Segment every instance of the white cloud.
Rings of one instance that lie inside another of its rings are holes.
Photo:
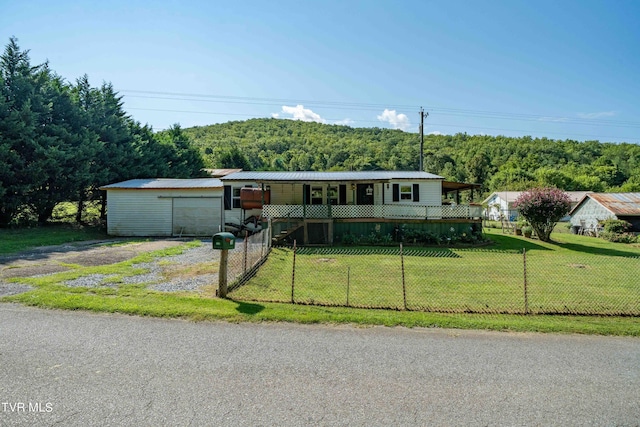
[[[309,109],[305,109],[303,105],[299,105],[295,106],[282,106],[281,114],[291,115],[291,117],[284,117],[286,118],[308,122],[313,122],[326,123],[326,120],[324,119],[318,114]],[[273,113],[272,117],[276,118],[280,118],[280,113]]]
[[[429,132],[428,135],[443,135],[443,133],[439,131],[431,131],[433,132]]]
[[[396,110],[391,110],[385,109],[382,114],[377,116],[378,121],[387,122],[395,129],[400,129],[404,131],[408,130],[410,126],[408,117],[404,114],[397,114]]]
[[[353,120],[349,118],[345,118],[345,119],[337,121],[333,124],[339,125],[350,126],[355,123],[354,120]]]
[[[611,117],[616,115],[615,111],[604,111],[604,112],[582,113],[578,113],[577,116],[584,119],[595,119],[607,117]]]

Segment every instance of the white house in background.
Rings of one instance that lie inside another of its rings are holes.
[[[640,193],[589,193],[583,197],[570,213],[570,221],[572,226],[581,227],[588,229],[596,229],[599,221],[610,219],[616,219],[628,221],[633,226],[632,231],[640,232]]]
[[[107,191],[107,231],[109,235],[124,236],[210,236],[224,229],[223,184],[219,179],[208,178],[204,179],[135,179],[104,186],[99,189]]]
[[[486,206],[484,213],[485,218],[491,220],[500,220],[501,217],[506,218],[512,221],[516,220],[519,212],[512,206],[516,200],[524,191],[501,191],[499,192],[494,192],[482,202],[483,206]],[[586,191],[566,191],[570,198],[572,207],[574,207],[582,200],[584,196],[590,193]],[[569,221],[569,216],[567,216],[561,220],[564,221]]]

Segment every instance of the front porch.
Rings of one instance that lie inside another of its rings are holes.
[[[402,237],[398,230],[411,230],[431,233],[435,235],[444,235],[454,233],[467,233],[471,230],[481,230],[482,207],[473,205],[411,206],[403,205],[264,205],[262,213],[263,217],[271,221],[271,237],[276,243],[286,241],[291,243],[295,240],[302,245],[332,245],[337,242],[342,242],[345,235],[358,236],[368,236],[373,235],[386,236],[397,242]]]
[[[455,219],[482,219],[482,205],[443,205],[437,206],[415,205],[334,205],[330,204],[318,205],[263,205],[262,216],[268,219],[334,219],[401,219],[424,220]]]

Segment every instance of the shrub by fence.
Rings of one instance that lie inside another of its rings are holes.
[[[588,254],[578,256],[559,256],[552,251],[541,250],[516,252],[475,249],[396,248],[274,248],[266,261],[255,274],[243,282],[244,286],[235,286],[231,296],[236,299],[259,301],[288,302],[303,304],[443,312],[539,314],[640,315],[640,259]]]

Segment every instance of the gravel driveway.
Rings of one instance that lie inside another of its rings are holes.
[[[114,246],[112,241],[97,241],[39,248],[13,255],[0,257],[0,297],[29,291],[31,286],[10,282],[6,279],[22,277],[40,277],[70,270],[69,263],[86,267],[93,266],[109,265],[128,260],[142,253],[178,246],[185,243],[185,239],[164,239],[145,242],[139,242]],[[163,291],[196,291],[202,286],[217,283],[217,264],[220,252],[211,250],[211,241],[203,240],[200,245],[175,256],[157,258],[152,262],[134,265],[147,271],[142,274],[123,278],[124,284],[145,283],[152,289]],[[112,275],[92,274],[68,281],[64,284],[71,287],[84,287],[117,286]],[[202,266],[190,272],[188,266]],[[205,272],[209,266],[212,273]]]

